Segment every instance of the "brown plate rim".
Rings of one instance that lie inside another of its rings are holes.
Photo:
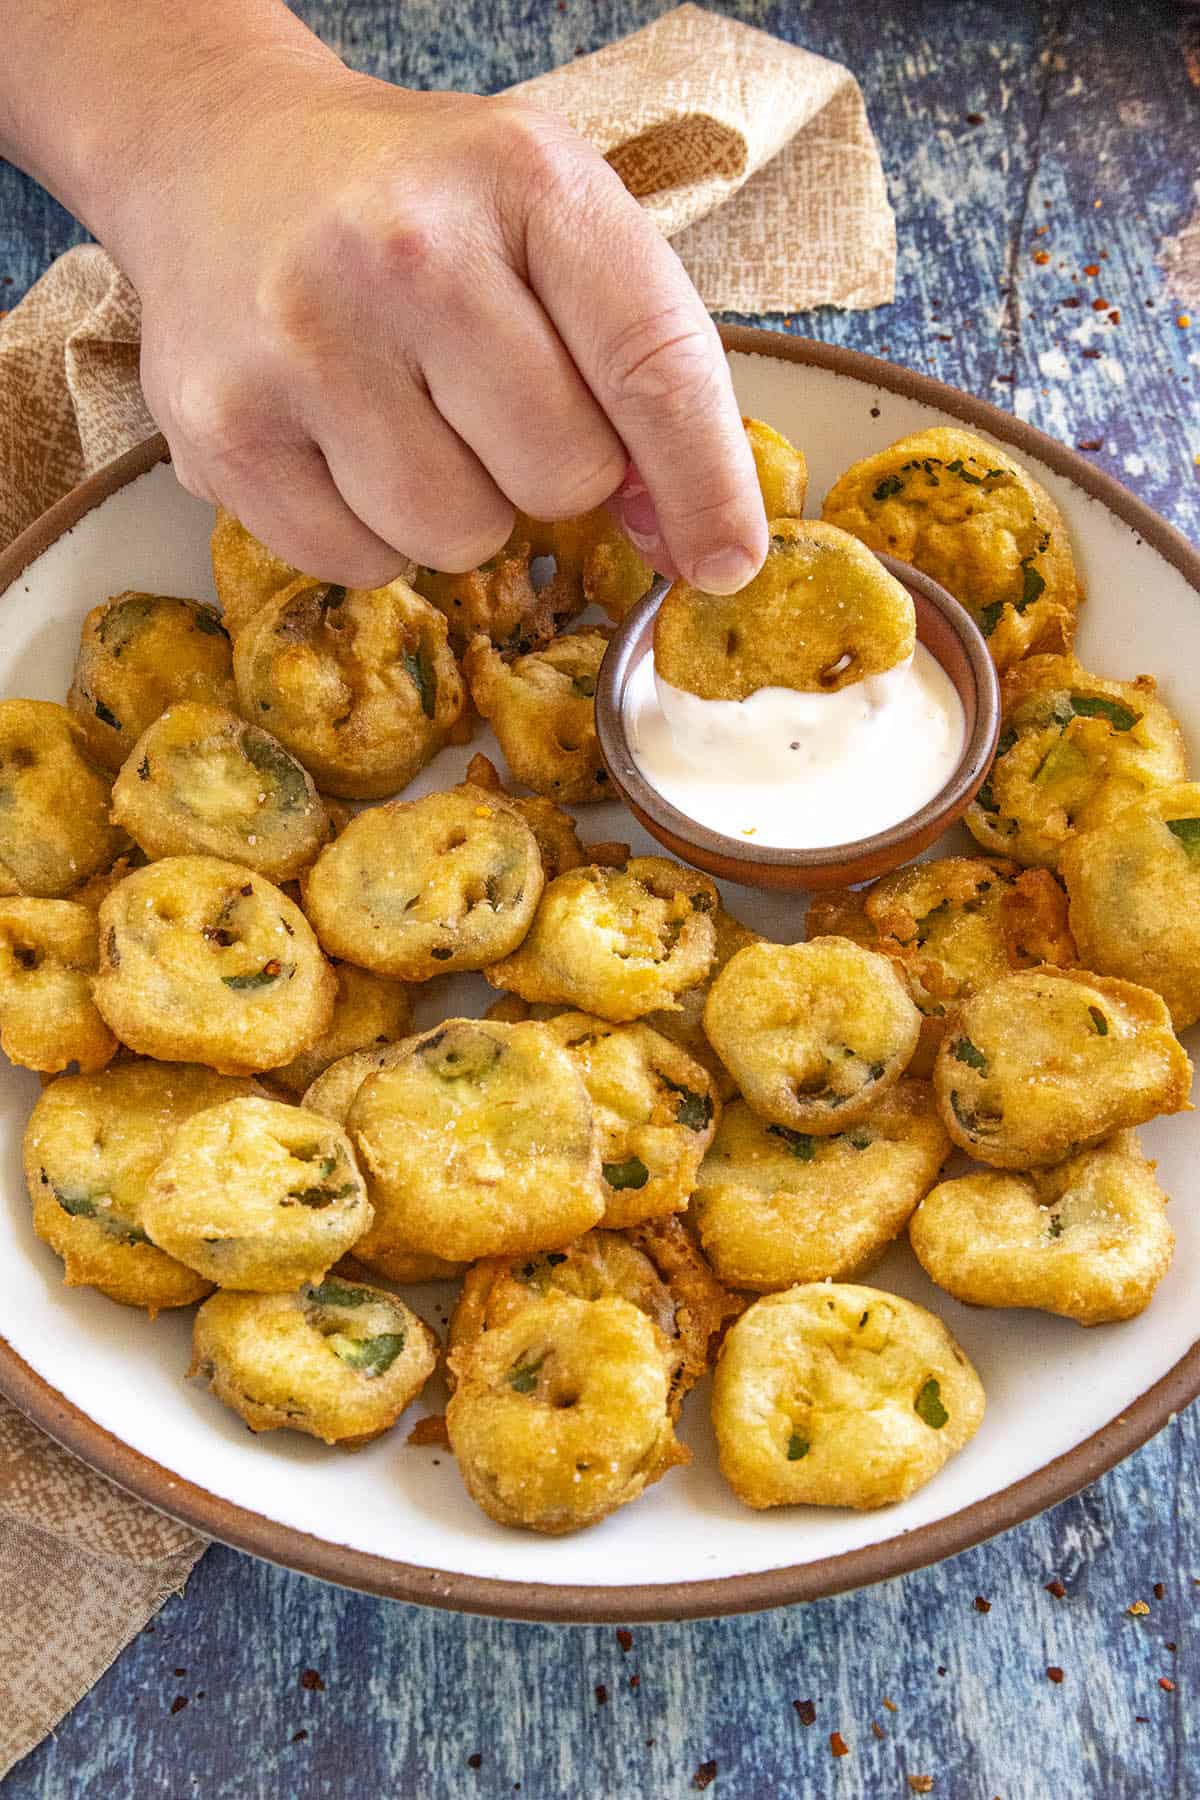
[[[729,1615],[809,1600],[886,1580],[957,1554],[1069,1497],[1135,1451],[1200,1393],[1200,1338],[1168,1372],[1100,1430],[1029,1476],[945,1518],[847,1553],[771,1570],[682,1583],[600,1586],[518,1582],[418,1567],[326,1541],[268,1519],[182,1479],[118,1439],[58,1393],[0,1335],[0,1392],[64,1447],[138,1497],[207,1536],[309,1575],[388,1598],[504,1618],[557,1623],[635,1623]],[[1033,427],[934,379],[854,350],[746,327],[721,329],[726,348],[816,366],[887,392],[924,402],[1033,456],[1101,502],[1171,563],[1200,594],[1200,551],[1115,479]],[[107,498],[167,457],[162,437],[150,439],[103,469],[50,509],[0,555],[0,595],[9,592],[29,564]]]

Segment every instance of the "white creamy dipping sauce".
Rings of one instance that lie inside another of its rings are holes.
[[[742,701],[704,700],[659,678],[650,653],[631,672],[623,698],[627,733],[636,766],[658,793],[688,818],[732,837],[743,836],[765,846],[793,849],[824,848],[858,841],[908,818],[939,793],[962,757],[966,732],[964,709],[953,683],[934,656],[918,642],[912,658],[890,670],[830,693],[805,693],[782,687],[762,688]]]

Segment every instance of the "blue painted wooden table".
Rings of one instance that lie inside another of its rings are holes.
[[[1199,1795],[1200,1419],[1194,1410],[1091,1490],[997,1541],[887,1587],[759,1617],[622,1632],[510,1625],[411,1609],[345,1593],[214,1547],[158,1619],[43,1746],[9,1776],[4,1800],[171,1796],[223,1800],[473,1796],[682,1796],[707,1786],[725,1796],[934,1795],[1009,1800]],[[868,314],[822,313],[764,322],[883,353],[997,401],[1092,454],[1195,539],[1200,539],[1200,226],[1187,275],[1185,226],[1200,202],[1200,14],[1183,6],[909,0],[902,8],[821,0],[731,0],[727,11],[850,65],[860,77],[883,150],[901,241],[897,304]],[[366,0],[343,5],[310,0],[298,9],[352,64],[412,86],[498,88],[628,32],[665,8],[646,0]],[[54,255],[84,234],[30,183],[0,164],[0,307],[13,303]]]

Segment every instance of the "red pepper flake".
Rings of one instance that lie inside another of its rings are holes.
[[[466,1759],[467,1766],[472,1769],[476,1770],[480,1768],[482,1763],[482,1753],[476,1752],[469,1755]]]
[[[306,1668],[302,1673],[300,1679],[301,1688],[308,1691],[325,1692],[325,1684],[319,1672],[312,1668]]]
[[[1158,1684],[1161,1689],[1166,1692],[1172,1692],[1176,1691],[1176,1683],[1170,1678],[1162,1675],[1158,1680]]]
[[[1098,348],[1084,348],[1081,353],[1084,358],[1090,360],[1099,359],[1103,352]]]
[[[1049,229],[1049,224],[1043,224],[1035,229],[1035,236],[1042,236],[1047,234]]]
[[[985,115],[977,112],[970,112],[965,115],[965,122],[969,125],[976,127],[982,125],[985,121]]]
[[[640,1685],[640,1675],[635,1673],[629,1677],[629,1685],[631,1689],[636,1691]]]
[[[631,1631],[626,1628],[619,1628],[615,1633],[618,1643],[623,1654],[628,1654],[633,1646],[633,1636]]]
[[[1140,1723],[1149,1723],[1149,1717],[1144,1715],[1135,1715],[1135,1722]]]
[[[186,1668],[176,1668],[174,1671],[176,1678],[185,1678],[187,1674]]]
[[[1099,312],[1109,311],[1110,304],[1106,299],[1098,297],[1092,301],[1092,310]]]
[[[1177,1644],[1173,1641],[1166,1641],[1164,1646],[1168,1652],[1174,1654],[1177,1650]]]
[[[1086,452],[1098,452],[1102,450],[1104,441],[1101,437],[1092,439],[1083,439],[1077,440],[1077,449]]]
[[[908,1774],[907,1779],[908,1786],[913,1793],[926,1794],[933,1791],[934,1783],[932,1776],[925,1774],[918,1775]]]
[[[1058,1600],[1066,1596],[1067,1590],[1060,1578],[1055,1578],[1045,1585],[1045,1590]]]
[[[1099,275],[1100,269],[1098,263],[1091,263],[1084,266],[1084,274],[1089,277],[1095,277]]]
[[[977,1595],[974,1600],[974,1607],[978,1614],[987,1614],[991,1609],[991,1603],[986,1598]]]
[[[699,1765],[692,1779],[691,1785],[693,1789],[702,1791],[708,1787],[717,1776],[718,1768],[717,1760],[713,1759]]]
[[[947,1667],[939,1665],[937,1668],[937,1673],[939,1677],[944,1677],[947,1673]]]
[[[1079,297],[1074,295],[1070,295],[1062,298],[1060,302],[1061,306],[1069,308],[1076,308],[1081,305],[1081,301]]]
[[[872,1720],[870,1723],[872,1732],[876,1739],[882,1741],[886,1739],[886,1733],[877,1721]]]
[[[839,1758],[849,1754],[849,1748],[840,1732],[835,1731],[830,1734],[830,1749],[833,1757]]]
[[[1160,1581],[1156,1581],[1153,1585],[1152,1591],[1155,1599],[1160,1600],[1164,1599],[1166,1590],[1164,1583]]]
[[[602,1706],[606,1704],[608,1700],[608,1691],[606,1685],[601,1683],[596,1685],[594,1691],[596,1703]]]
[[[1061,1684],[1064,1679],[1064,1672],[1061,1667],[1054,1665],[1049,1665],[1046,1670],[1047,1677],[1053,1684]]]
[[[297,1743],[307,1740],[309,1734],[307,1729],[301,1728],[292,1734],[291,1743]]]
[[[1108,317],[1111,324],[1115,326],[1120,324],[1121,320],[1120,310],[1114,308],[1108,313]]]
[[[1033,261],[1039,265],[1046,265],[1051,261],[1050,253],[1044,250],[1038,250],[1033,253]]]
[[[187,1707],[188,1703],[187,1697],[182,1695],[178,1695],[172,1700],[169,1711],[174,1716]]]
[[[806,1727],[810,1727],[816,1722],[816,1705],[811,1699],[800,1700],[796,1699],[793,1704],[801,1723]]]
[[[894,1714],[898,1710],[896,1704],[891,1701],[887,1696],[883,1696],[881,1702],[885,1709]]]

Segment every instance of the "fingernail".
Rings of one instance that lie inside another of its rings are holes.
[[[756,573],[759,565],[758,560],[751,553],[740,547],[732,547],[703,558],[694,570],[692,585],[703,591],[725,595],[735,593],[746,585]]]

